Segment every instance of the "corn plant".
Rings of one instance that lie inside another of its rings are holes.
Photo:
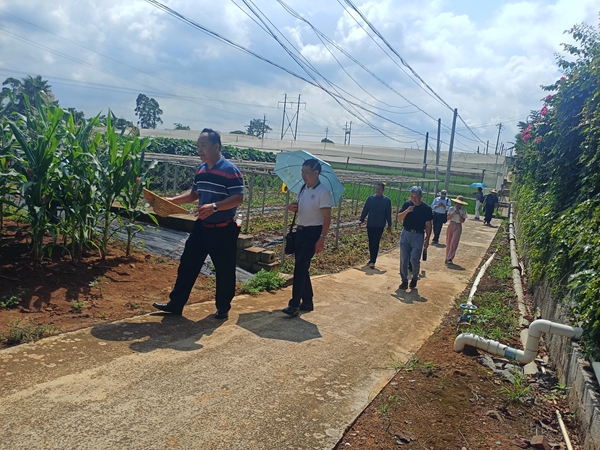
[[[135,136],[132,141],[129,141],[125,144],[124,153],[128,153],[131,157],[131,162],[128,182],[123,190],[119,193],[119,202],[123,209],[123,213],[128,220],[124,222],[121,216],[118,217],[121,228],[125,229],[127,234],[126,251],[126,256],[130,257],[133,237],[140,232],[144,230],[143,227],[135,222],[138,216],[146,211],[139,203],[143,196],[143,189],[145,185],[148,172],[154,168],[157,163],[154,161],[145,169],[145,149],[147,146],[147,139],[140,140]],[[157,226],[158,222],[154,216],[149,213],[149,216]]]
[[[69,140],[61,155],[61,160],[57,167],[56,175],[60,182],[58,186],[59,191],[54,194],[64,213],[64,217],[59,223],[65,246],[74,260],[80,260],[84,247],[94,245],[94,225],[98,222],[100,210],[97,200],[97,176],[94,163],[94,157],[102,137],[97,133],[92,139],[92,128],[98,123],[98,115],[86,124],[75,126],[74,121],[71,115],[67,115],[66,126],[69,133]],[[71,239],[67,245],[67,237]]]
[[[143,168],[143,165],[137,166],[139,158],[143,158],[143,149],[136,138],[137,143],[129,142],[124,145],[122,150],[119,149],[119,142],[117,134],[111,123],[111,113],[106,118],[106,132],[103,143],[105,147],[105,153],[98,153],[96,160],[96,166],[99,182],[98,200],[101,206],[102,222],[102,232],[100,246],[102,260],[106,258],[108,241],[114,232],[110,232],[111,223],[118,217],[111,210],[113,203],[120,198],[129,185],[137,183],[138,176],[135,167]],[[140,186],[137,194],[132,193],[128,196],[132,201],[135,196],[142,192]]]
[[[51,201],[52,186],[56,181],[53,177],[52,166],[57,162],[55,156],[64,138],[63,111],[55,107],[47,108],[43,106],[39,95],[36,96],[36,108],[32,107],[26,95],[24,99],[26,103],[26,114],[16,120],[8,120],[8,124],[17,142],[13,156],[25,180],[21,185],[21,195],[24,201],[30,224],[30,233],[34,263],[39,263],[43,254],[44,246],[43,240],[48,228],[49,220],[48,207]]]

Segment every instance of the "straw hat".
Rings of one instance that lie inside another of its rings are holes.
[[[463,205],[468,205],[468,203],[464,201],[464,197],[462,195],[458,195],[456,199],[450,199],[456,203]]]
[[[491,192],[492,194],[496,194],[497,196],[498,192],[498,191],[494,189],[492,189]]]

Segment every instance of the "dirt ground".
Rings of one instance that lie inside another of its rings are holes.
[[[116,243],[111,246],[108,257],[102,262],[97,251],[87,251],[81,262],[74,263],[64,258],[56,258],[52,261],[46,260],[38,267],[32,266],[23,234],[9,231],[0,236],[0,300],[16,295],[19,299],[18,308],[0,309],[0,335],[8,336],[16,326],[22,329],[34,328],[46,325],[50,326],[49,333],[70,331],[154,311],[152,303],[158,301],[168,301],[168,295],[176,279],[178,261],[167,258],[158,257],[137,249],[132,257],[126,259],[123,245]],[[214,282],[212,278],[200,275],[190,298],[190,304],[214,299]],[[0,348],[12,343],[0,338]]]
[[[553,449],[565,449],[555,413],[558,408],[566,423],[575,449],[578,442],[575,418],[571,415],[564,396],[556,390],[557,382],[550,364],[544,366],[545,374],[530,379],[531,392],[523,401],[513,402],[499,388],[509,386],[480,363],[480,354],[476,351],[457,353],[451,351],[460,312],[454,309],[446,316],[438,329],[408,363],[397,365],[398,373],[349,428],[335,449],[494,449],[533,448],[530,444],[536,435],[543,434]],[[63,258],[44,262],[40,267],[33,267],[28,257],[23,233],[6,232],[0,238],[0,300],[14,295],[19,298],[19,307],[0,310],[0,347],[12,344],[7,338],[16,327],[23,329],[48,326],[50,333],[69,331],[150,312],[154,301],[165,301],[175,280],[178,262],[150,255],[138,249],[133,258],[125,258],[122,246],[117,244],[112,247],[108,259],[101,261],[97,252],[88,252],[82,262],[75,264]],[[214,280],[201,275],[190,299],[191,303],[214,300]],[[511,290],[511,283],[485,276],[478,291],[498,289],[498,283]],[[509,247],[505,237],[499,236],[503,249]]]

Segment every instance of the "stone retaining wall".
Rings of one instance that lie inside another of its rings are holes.
[[[585,360],[585,356],[576,342],[568,338],[552,334],[543,334],[543,341],[549,352],[552,364],[555,365],[560,382],[570,388],[568,396],[571,411],[575,413],[580,426],[582,441],[581,450],[600,450],[600,387],[589,362]],[[545,281],[539,285],[529,286],[530,291],[533,292],[533,307],[540,312],[540,318],[563,324],[576,325],[571,323],[571,314],[572,304],[552,297],[551,293],[552,287]],[[524,265],[528,265],[527,257],[524,257]],[[517,237],[519,234],[518,225],[516,221]]]

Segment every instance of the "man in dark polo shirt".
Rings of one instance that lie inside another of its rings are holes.
[[[410,200],[404,203],[398,216],[398,220],[403,220],[403,228],[400,238],[400,247],[401,251],[400,262],[400,269],[402,282],[399,288],[406,289],[409,287],[408,278],[408,267],[410,261],[412,268],[412,278],[410,282],[411,289],[416,288],[420,269],[420,263],[422,250],[428,248],[432,229],[432,211],[429,205],[422,202],[423,193],[420,187],[415,186],[411,189],[410,196]]]
[[[191,189],[187,192],[167,200],[180,204],[198,201],[198,205],[194,213],[197,218],[192,232],[186,242],[179,266],[177,279],[168,303],[153,303],[154,308],[180,316],[207,256],[209,254],[216,270],[216,310],[215,318],[222,320],[228,318],[231,302],[235,294],[236,276],[236,249],[239,229],[234,220],[237,206],[242,204],[244,191],[242,174],[237,167],[222,156],[220,135],[212,129],[205,128],[201,133],[197,142],[197,151],[203,162],[198,169]]]

